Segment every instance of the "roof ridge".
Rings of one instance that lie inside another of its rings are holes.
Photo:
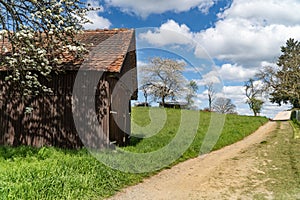
[[[105,32],[104,33],[108,32],[112,32],[116,33],[121,32],[131,31],[135,29],[123,28],[115,28],[113,29],[94,29],[84,30],[84,33],[92,33],[97,32],[101,33]]]

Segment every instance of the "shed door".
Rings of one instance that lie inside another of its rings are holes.
[[[131,130],[130,125],[131,121],[130,120],[130,93],[124,84],[123,84],[119,81],[114,88],[112,92],[111,99],[110,121],[110,141],[115,143],[121,146],[127,145],[129,141],[130,131]]]

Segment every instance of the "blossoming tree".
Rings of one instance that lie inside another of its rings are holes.
[[[1,11],[0,22],[0,67],[6,69],[11,72],[7,75],[6,80],[14,82],[21,93],[25,96],[32,95],[36,95],[42,92],[50,92],[51,90],[40,83],[39,76],[49,78],[53,69],[58,69],[65,61],[67,55],[72,60],[81,59],[83,55],[86,51],[83,45],[74,37],[81,32],[83,28],[83,24],[88,22],[86,14],[89,9],[81,0],[0,0],[0,7]]]

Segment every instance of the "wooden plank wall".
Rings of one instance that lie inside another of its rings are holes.
[[[54,94],[37,96],[24,100],[16,89],[19,87],[4,81],[7,72],[0,72],[0,145],[11,145],[16,146],[20,145],[45,146],[54,146],[66,148],[79,148],[83,146],[94,148],[101,148],[109,145],[110,141],[122,146],[128,145],[131,131],[130,104],[130,99],[137,99],[137,80],[135,43],[135,39],[133,36],[129,50],[126,56],[120,73],[104,73],[103,78],[99,77],[99,72],[90,70],[86,72],[86,77],[81,77],[83,84],[79,86],[82,93],[77,97],[72,96],[74,81],[78,71],[66,71],[65,73],[53,74],[50,82],[43,80],[41,81],[52,89]],[[86,126],[85,120],[89,118],[95,120],[95,116],[87,116],[90,114],[84,108],[76,110],[76,113],[72,113],[72,107],[79,100],[85,100],[86,104],[95,103],[97,119],[102,129],[99,131],[96,126]],[[131,75],[125,80],[126,84],[120,84],[115,88],[121,77],[129,71],[131,71]],[[93,88],[90,84],[95,80],[100,80],[95,97]],[[33,112],[29,114],[25,114],[25,107],[33,107]],[[74,116],[78,120],[75,127]],[[116,95],[112,96],[113,90]],[[83,123],[82,127],[77,124]]]
[[[127,92],[128,88],[121,82],[116,78],[110,78],[109,81],[112,86],[113,86],[111,92],[111,100],[110,123],[110,127],[109,125],[110,133],[109,138],[111,142],[115,143],[121,146],[125,146],[129,144],[130,132],[131,131],[130,126],[131,125],[130,118],[130,104],[129,106],[130,100],[130,93]]]
[[[136,58],[135,43],[135,37],[131,42],[131,47],[128,52],[123,64],[121,72],[118,74],[108,74],[107,79],[110,84],[111,102],[110,128],[110,133],[109,137],[111,142],[115,142],[121,146],[125,146],[130,143],[131,125],[131,100],[137,100],[137,87],[138,89],[137,80]]]
[[[17,146],[21,145],[44,146],[54,146],[66,148],[79,148],[83,146],[82,140],[92,148],[100,148],[108,144],[109,124],[109,86],[107,81],[101,80],[98,86],[103,89],[97,91],[96,96],[89,96],[91,91],[84,91],[80,98],[84,98],[88,99],[96,98],[97,118],[104,130],[95,134],[93,127],[89,127],[89,130],[79,130],[82,134],[78,135],[73,119],[72,106],[72,94],[74,82],[76,75],[76,71],[68,71],[67,73],[52,76],[52,81],[46,83],[53,89],[54,94],[42,95],[33,97],[26,99],[22,98],[16,90],[16,86],[3,81],[6,73],[0,74],[0,87],[1,91],[0,96],[0,145],[10,145]],[[25,110],[26,106],[34,108],[31,114],[26,114]],[[75,113],[75,115],[85,118],[88,116],[80,116],[81,113]],[[83,88],[89,88],[89,85],[84,85]],[[90,72],[89,79],[91,79],[90,75],[96,73]],[[93,78],[100,79],[99,77],[92,76]]]

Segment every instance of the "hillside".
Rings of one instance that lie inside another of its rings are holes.
[[[145,178],[157,173],[160,168],[154,172],[136,173],[128,173],[122,172],[116,169],[111,169],[91,156],[89,152],[85,149],[79,150],[67,150],[50,147],[37,148],[27,147],[22,147],[14,148],[1,146],[0,149],[0,199],[97,199],[110,196],[126,186],[136,184],[140,182]],[[209,149],[201,147],[205,138],[206,133],[209,128],[210,118],[213,117],[212,129],[225,119],[225,123],[221,134],[213,148],[217,149],[240,140],[253,132],[259,127],[268,121],[265,117],[255,117],[231,115],[223,116],[221,115],[211,116],[211,113],[199,113],[196,111],[186,111],[166,109],[166,118],[163,128],[154,135],[144,139],[138,139],[132,138],[131,145],[120,149],[122,151],[141,153],[150,152],[155,152],[163,147],[175,138],[182,138],[179,142],[173,144],[186,145],[188,148],[177,160],[166,166],[168,168],[177,163],[197,156],[201,153],[204,153]],[[132,113],[134,123],[141,126],[145,126],[150,124],[149,112],[147,108],[133,108]],[[199,125],[199,127],[186,127],[182,130],[183,135],[176,135],[182,122],[189,124],[190,123]],[[134,128],[133,136],[140,134],[139,130],[144,130],[144,128]],[[184,131],[191,128],[197,130],[195,136],[191,133]],[[144,163],[135,164],[125,160],[124,162],[132,164],[134,167],[148,164]],[[185,139],[190,139],[192,134],[192,144],[184,143]],[[170,155],[159,154],[164,158]],[[155,159],[151,162],[158,163]],[[164,117],[158,119],[163,121]],[[182,115],[186,119],[181,119]],[[205,141],[209,144],[210,140]]]
[[[145,200],[156,199],[172,200],[189,199],[205,199],[209,200],[220,199],[224,200],[239,199],[299,199],[300,195],[300,159],[299,155],[300,151],[300,140],[293,137],[293,132],[292,128],[288,122],[269,122],[243,140],[208,154],[187,161],[179,164],[167,170],[165,170],[135,186],[129,187],[123,190],[110,199],[113,200],[137,200],[141,199]]]

